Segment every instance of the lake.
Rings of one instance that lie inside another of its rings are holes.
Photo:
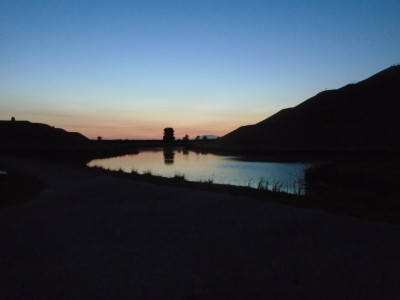
[[[121,170],[129,173],[134,171],[140,174],[149,172],[154,175],[160,175],[166,177],[184,176],[186,180],[192,181],[209,182],[220,184],[227,184],[239,186],[249,186],[255,188],[266,188],[272,190],[277,190],[290,193],[304,194],[304,180],[305,170],[314,165],[311,163],[288,163],[257,161],[252,161],[246,160],[246,157],[236,156],[217,155],[210,153],[203,153],[181,149],[162,149],[157,149],[141,151],[137,154],[120,156],[110,158],[93,160],[88,163],[90,167],[96,166],[112,170]]]

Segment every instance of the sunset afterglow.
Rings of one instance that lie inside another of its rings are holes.
[[[400,61],[400,1],[333,1],[329,2],[297,1],[275,2],[261,1],[175,1],[93,2],[2,1],[0,12],[0,119],[9,120],[13,115],[18,120],[44,123],[71,131],[78,131],[90,138],[101,136],[108,139],[161,139],[163,127],[173,127],[177,138],[209,134],[221,136],[243,125],[257,123],[283,108],[293,106],[321,91],[364,79],[370,75]]]

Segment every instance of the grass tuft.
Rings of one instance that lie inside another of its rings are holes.
[[[184,173],[180,173],[179,172],[175,173],[175,174],[173,178],[177,180],[186,180],[185,177]]]
[[[152,170],[147,170],[143,172],[143,175],[146,176],[153,176],[152,172],[150,171]]]

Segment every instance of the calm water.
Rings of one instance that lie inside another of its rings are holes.
[[[215,183],[228,184],[232,185],[257,187],[262,179],[261,183],[270,189],[279,188],[279,190],[291,193],[298,193],[304,182],[304,170],[313,165],[310,163],[288,163],[245,161],[241,157],[199,153],[191,151],[174,149],[158,149],[151,151],[143,151],[138,154],[121,156],[104,159],[96,159],[88,163],[88,166],[97,166],[112,170],[122,170],[129,173],[133,170],[141,174],[145,173],[150,171],[153,175],[159,175],[167,177],[173,177],[176,175],[184,175],[187,180],[194,181],[207,181],[211,180]]]

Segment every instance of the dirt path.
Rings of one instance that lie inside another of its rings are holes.
[[[396,225],[370,222],[350,217],[330,214],[319,210],[305,210],[254,199],[181,188],[167,187],[132,181],[67,166],[24,159],[0,158],[13,167],[38,176],[49,184],[37,197],[30,201],[0,210],[0,299],[9,299],[394,299],[400,297],[400,227]]]

